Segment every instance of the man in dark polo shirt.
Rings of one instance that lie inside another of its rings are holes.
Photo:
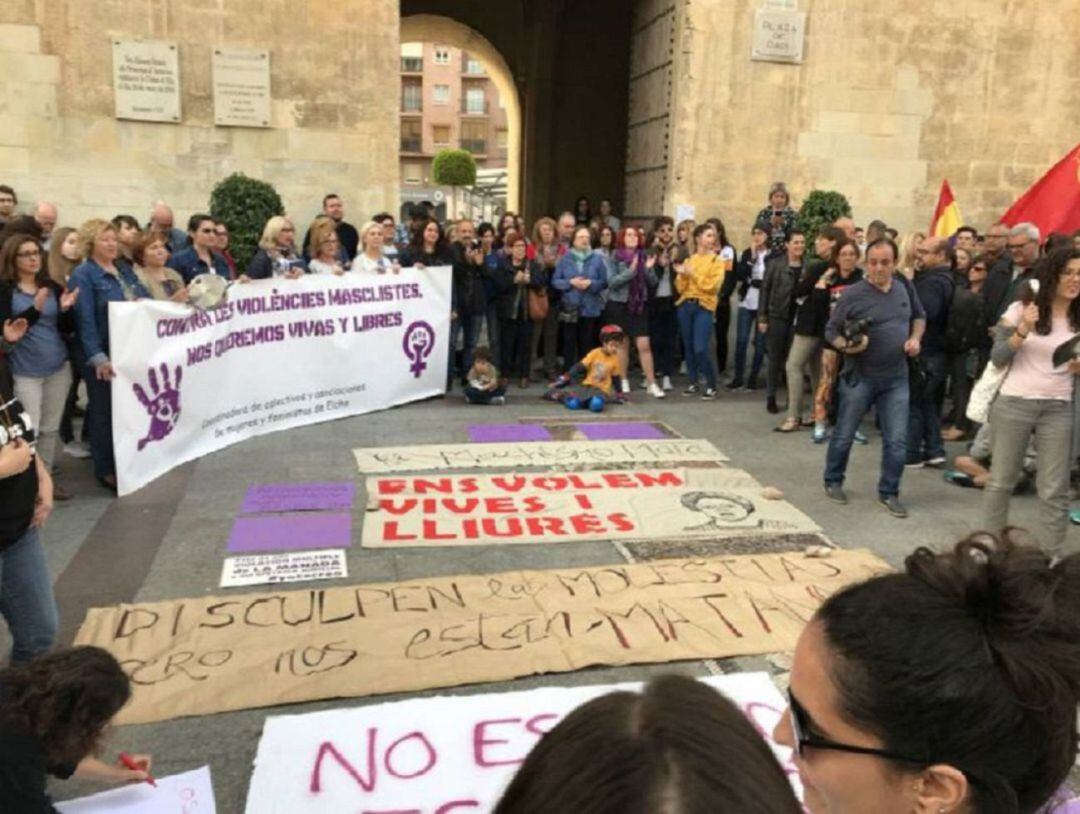
[[[839,415],[828,449],[824,477],[825,491],[829,498],[840,504],[847,504],[843,483],[854,435],[862,419],[872,406],[876,406],[883,437],[881,471],[878,487],[879,503],[895,517],[907,517],[907,511],[899,500],[899,487],[906,460],[908,418],[909,414],[908,358],[919,355],[925,324],[925,314],[911,285],[894,276],[898,252],[896,244],[888,239],[879,239],[868,246],[865,260],[866,272],[863,280],[845,289],[836,306],[826,328],[826,340],[847,357],[837,387]],[[869,319],[869,324],[861,338],[845,338],[845,327],[860,319]]]

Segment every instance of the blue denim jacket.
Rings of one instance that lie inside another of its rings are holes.
[[[190,247],[176,253],[169,259],[167,266],[177,271],[183,278],[185,283],[189,283],[198,275],[204,273],[214,273],[227,280],[231,279],[229,267],[223,256],[215,252],[211,252],[212,262],[212,268],[208,268],[206,264],[199,257],[196,248]]]
[[[561,293],[562,307],[577,308],[580,316],[588,318],[600,316],[604,306],[604,301],[601,293],[607,286],[606,265],[602,256],[594,250],[580,268],[571,253],[564,255],[557,263],[551,282],[552,286]],[[570,285],[570,280],[580,276],[590,279],[590,287],[582,292]]]
[[[69,290],[80,290],[75,306],[76,329],[89,366],[96,367],[109,360],[108,303],[141,298],[150,298],[150,294],[139,281],[130,265],[120,259],[115,262],[120,276],[112,275],[92,259],[88,259],[74,269],[68,283]]]

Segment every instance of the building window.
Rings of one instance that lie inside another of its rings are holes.
[[[461,148],[477,154],[486,154],[486,122],[482,120],[466,120],[461,122]]]
[[[422,125],[419,119],[403,120],[401,123],[401,152],[418,153],[422,151]]]
[[[422,165],[417,162],[406,162],[403,166],[403,179],[406,184],[421,184],[423,180],[423,174]]]
[[[450,127],[447,125],[434,125],[432,129],[433,141],[436,145],[448,145],[450,142]]]
[[[402,111],[407,112],[422,112],[422,85],[418,82],[409,82],[402,85]]]
[[[433,100],[436,105],[448,105],[450,98],[450,89],[449,85],[439,85],[437,84],[433,86]]]
[[[495,142],[497,151],[501,157],[505,157],[508,149],[508,131],[505,129],[497,129],[495,133]]]
[[[445,47],[439,47],[437,46],[434,51],[434,62],[438,65],[448,65],[450,62],[450,50]]]
[[[485,72],[483,65],[478,61],[467,54],[463,54],[463,72],[472,75],[483,75]]]
[[[465,101],[464,112],[472,114],[482,114],[487,112],[487,103],[485,94],[483,88],[467,88],[465,96]]]
[[[423,69],[423,43],[402,43],[401,48],[401,70],[405,72],[421,73]]]

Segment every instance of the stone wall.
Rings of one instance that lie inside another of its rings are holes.
[[[902,231],[927,228],[942,179],[949,179],[966,220],[983,229],[1000,216],[1014,199],[1080,140],[1080,5],[1070,0],[1017,0],[1003,5],[977,0],[921,0],[915,3],[841,0],[800,0],[800,9],[808,13],[803,65],[789,65],[750,61],[754,11],[762,0],[678,0],[670,179],[664,205],[670,214],[679,203],[696,204],[699,217],[719,213],[743,245],[754,214],[766,204],[767,188],[773,180],[786,179],[798,204],[811,188],[835,189],[849,196],[860,223],[879,216]]]
[[[126,212],[145,218],[154,199],[166,199],[173,205],[181,228],[188,214],[205,209],[214,183],[237,170],[275,184],[288,210],[303,226],[320,208],[322,195],[331,187],[345,197],[347,217],[355,223],[381,208],[393,210],[398,196],[398,3],[394,0],[353,0],[332,4],[269,0],[109,0],[5,0],[0,9],[0,180],[15,186],[25,209],[37,198],[58,203],[61,224],[76,224],[88,216]],[[112,39],[154,39],[178,42],[180,54],[182,123],[178,125],[115,120],[112,84]],[[271,51],[272,127],[268,129],[214,127],[210,48],[223,44]]]

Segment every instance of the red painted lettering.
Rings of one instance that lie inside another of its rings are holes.
[[[547,491],[560,491],[566,489],[567,485],[567,478],[556,476],[537,477],[532,484],[535,488]]]
[[[413,731],[399,738],[390,745],[385,754],[384,763],[387,772],[398,779],[412,779],[423,775],[430,771],[436,764],[438,759],[436,751],[426,736],[421,731]],[[394,756],[400,746],[411,741],[418,743],[427,755],[420,758],[416,768],[402,768],[396,764],[402,761],[394,761]]]
[[[510,477],[493,477],[493,484],[498,488],[510,492],[519,492],[526,484],[526,478],[520,476]]]
[[[493,514],[500,513],[516,513],[516,507],[513,498],[503,497],[485,498],[485,510],[489,513]]]
[[[565,523],[561,518],[551,517],[529,517],[525,519],[529,534],[533,536],[543,536],[547,533],[559,536],[566,534]]]
[[[586,495],[574,495],[575,499],[581,508],[587,510],[592,510],[593,507],[591,502]]]
[[[439,493],[452,494],[454,491],[454,481],[450,478],[441,478],[437,480],[430,480],[422,478],[415,478],[413,481],[413,491],[417,494]]]
[[[523,536],[523,530],[522,519],[515,517],[509,517],[507,518],[483,518],[482,523],[483,533],[489,537],[499,537],[514,538]]]
[[[607,520],[613,525],[615,531],[627,532],[635,530],[636,527],[633,521],[624,513],[614,513],[607,516]]]
[[[606,481],[610,487],[619,488],[636,488],[638,485],[631,476],[624,474],[610,474],[605,476]]]
[[[635,477],[640,481],[641,485],[646,487],[661,486],[681,487],[686,485],[685,481],[675,472],[665,471],[657,475],[639,472],[635,473]]]
[[[427,540],[450,540],[455,539],[456,535],[452,533],[439,533],[437,520],[424,519],[422,524],[423,528],[422,533],[422,539]]]
[[[386,521],[383,527],[383,539],[387,541],[408,541],[417,539],[415,534],[405,534],[399,531],[399,525],[398,521]]]
[[[397,478],[384,478],[378,480],[377,494],[401,494],[406,490],[407,486],[406,480]]]
[[[378,503],[381,510],[394,515],[403,515],[412,511],[417,507],[418,503],[417,499],[413,498],[407,498],[399,501],[391,500],[382,500]]]
[[[524,509],[525,513],[533,513],[545,511],[547,508],[545,503],[540,498],[534,497],[526,497],[524,500]]]
[[[507,759],[491,759],[487,753],[487,747],[494,745],[504,745],[511,742],[505,739],[488,737],[487,727],[503,724],[517,724],[522,722],[520,718],[506,718],[485,721],[475,724],[473,732],[473,742],[474,760],[477,766],[484,768],[496,766],[516,765],[524,762],[524,756]]]
[[[597,516],[590,514],[572,515],[569,519],[574,531],[578,534],[605,533],[606,529],[601,520]]]
[[[313,793],[320,793],[322,789],[322,768],[324,759],[329,755],[366,792],[374,791],[377,781],[377,770],[375,756],[377,729],[369,728],[368,733],[367,762],[368,777],[365,779],[358,769],[346,760],[332,743],[328,741],[324,742],[319,746],[312,772],[309,786],[309,790]]]

